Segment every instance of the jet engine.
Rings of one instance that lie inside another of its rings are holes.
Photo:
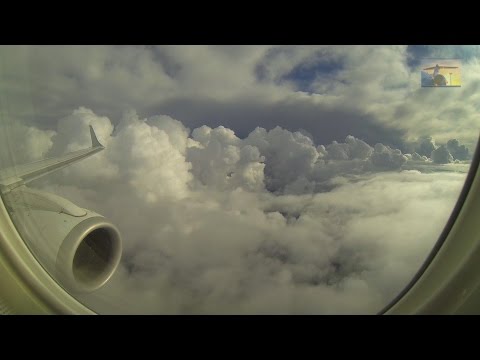
[[[5,202],[9,208],[11,217],[19,232],[34,255],[40,263],[59,284],[69,291],[75,293],[91,292],[101,287],[108,281],[115,271],[120,261],[122,250],[120,234],[116,227],[105,218],[97,213],[79,207],[62,197],[23,186],[4,195]]]
[[[445,86],[447,85],[447,81],[444,75],[440,74],[437,74],[433,79],[434,84],[437,86]]]

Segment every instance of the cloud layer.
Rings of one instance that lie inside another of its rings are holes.
[[[79,205],[102,213],[118,226],[124,238],[124,256],[119,269],[112,280],[100,291],[79,298],[86,304],[104,313],[374,313],[394,297],[415,273],[440,233],[458,196],[466,174],[455,172],[429,173],[403,169],[430,166],[432,160],[417,153],[409,154],[380,143],[371,145],[353,136],[347,136],[344,141],[317,145],[307,131],[294,132],[278,127],[268,130],[258,127],[241,139],[230,128],[201,126],[191,131],[179,121],[164,115],[141,118],[133,111],[125,112],[115,127],[109,117],[101,116],[82,106],[59,121],[55,132],[23,127],[25,144],[51,156],[90,146],[88,124],[92,124],[106,149],[92,157],[32,185],[68,198]],[[448,148],[458,156],[463,150],[458,142],[452,141]],[[435,155],[447,150],[447,145],[435,145]]]
[[[373,145],[378,142],[405,151],[403,145],[421,136],[431,136],[443,143],[452,138],[460,138],[472,151],[479,134],[470,130],[478,128],[478,86],[480,82],[480,66],[478,60],[478,47],[466,46],[274,46],[1,46],[0,53],[2,63],[0,89],[4,104],[8,104],[9,116],[31,122],[43,129],[54,128],[56,119],[67,116],[79,103],[99,114],[109,116],[116,126],[124,110],[136,109],[143,118],[162,113],[178,119],[193,129],[205,124],[213,128],[222,125],[234,131],[243,138],[257,126],[270,130],[278,126],[292,131],[302,128],[312,134],[316,143],[325,144],[352,134]],[[462,61],[462,87],[440,92],[420,87],[419,61],[424,57],[447,56],[459,56]]]

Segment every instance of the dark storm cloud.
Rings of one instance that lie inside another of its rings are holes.
[[[448,150],[452,155],[454,159],[463,160],[467,160],[469,157],[469,153],[468,148],[464,145],[460,145],[459,141],[456,139],[452,139],[447,142],[446,146]]]
[[[447,148],[444,144],[433,151],[432,152],[431,157],[434,163],[439,164],[447,164],[453,162],[453,157],[447,149]]]
[[[316,59],[316,62],[312,63],[302,63],[296,66],[288,73],[281,77],[280,82],[284,81],[294,83],[297,90],[308,92],[315,91],[312,86],[315,81],[319,81],[327,83],[334,81],[340,71],[344,68],[344,64],[342,63],[342,59],[334,59],[332,58],[324,60],[321,57]]]
[[[277,126],[293,131],[303,129],[312,135],[316,144],[327,144],[337,139],[342,139],[351,134],[369,143],[374,144],[380,142],[396,148],[403,148],[403,130],[395,129],[378,122],[373,116],[359,114],[352,111],[332,108],[324,105],[318,105],[301,99],[288,101],[280,101],[268,104],[255,102],[253,99],[236,99],[232,102],[218,102],[186,99],[170,101],[161,106],[148,109],[145,115],[160,113],[166,114],[175,118],[181,118],[186,126],[193,128],[203,125],[214,127],[222,125],[234,130],[237,136],[244,138],[258,126],[270,130]]]

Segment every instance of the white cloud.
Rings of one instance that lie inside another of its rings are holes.
[[[277,196],[270,194],[256,194],[243,191],[198,194],[198,198],[172,203],[157,203],[154,208],[144,208],[141,204],[113,221],[124,221],[123,216],[136,218],[128,221],[134,238],[126,237],[127,248],[122,267],[110,284],[98,293],[81,299],[107,313],[127,312],[132,313],[374,313],[395,296],[414,274],[433,245],[454,204],[464,178],[461,174],[423,174],[415,172],[370,176],[355,182],[348,181],[331,192],[304,196]],[[132,213],[141,211],[147,218],[142,220]]]
[[[477,86],[480,80],[480,68],[476,52],[467,47],[454,48],[470,54],[462,64],[462,87],[440,92],[420,87],[420,71],[409,66],[409,54],[407,46],[117,46],[5,46],[0,49],[2,63],[0,91],[14,116],[37,122],[36,127],[52,129],[57,118],[65,116],[80,103],[100,114],[109,116],[117,120],[123,111],[134,108],[143,116],[149,116],[168,108],[171,115],[187,111],[184,106],[192,107],[190,112],[191,122],[197,124],[208,124],[205,120],[211,107],[225,106],[224,118],[207,120],[245,130],[241,122],[228,123],[233,112],[250,111],[268,125],[248,124],[248,130],[257,125],[269,128],[286,124],[278,121],[276,112],[261,109],[280,108],[299,114],[299,120],[294,114],[289,122],[302,121],[301,126],[315,137],[333,122],[332,115],[342,113],[343,118],[353,118],[345,123],[338,122],[337,127],[354,126],[362,119],[367,132],[378,137],[370,142],[387,142],[379,135],[386,132],[398,138],[397,144],[424,135],[430,135],[443,143],[452,138],[458,138],[472,151],[478,135],[470,130],[478,128]],[[428,50],[437,54],[442,52],[439,47]],[[307,83],[308,92],[302,90],[301,82]],[[350,129],[342,129],[357,135],[362,135]],[[330,142],[336,139],[331,137],[324,141]]]
[[[261,155],[265,157],[266,168],[265,168],[267,188],[274,191],[282,189],[286,184],[290,183],[302,175],[308,176],[311,172],[319,155],[311,139],[299,132],[293,132],[277,127],[267,132],[264,128],[257,128],[245,139],[245,143],[254,146],[259,149]]]
[[[428,160],[428,157],[424,156],[421,155],[416,152],[415,152],[411,155],[411,159],[414,161],[420,161],[424,162]]]
[[[371,161],[373,165],[379,168],[384,169],[398,169],[408,160],[406,156],[398,149],[393,149],[388,146],[379,143],[375,145],[374,150],[371,157]]]
[[[345,143],[338,143],[337,141],[333,141],[332,144],[328,145],[326,148],[328,154],[327,159],[338,160],[350,160],[357,159],[366,160],[371,156],[373,152],[373,148],[363,141],[354,137],[350,135],[345,138]]]
[[[3,168],[19,164],[25,163],[44,158],[49,151],[53,144],[52,139],[55,135],[55,131],[44,131],[32,126],[27,126],[19,122],[9,121],[3,121],[0,126],[0,167]]]
[[[198,144],[193,144],[187,151],[187,161],[191,162],[192,166],[192,173],[200,183],[218,190],[234,189],[240,187],[251,191],[262,190],[264,187],[264,157],[260,156],[260,153],[257,147],[245,144],[236,136],[232,130],[224,128],[223,126],[214,129],[205,126],[193,130],[192,137]]]
[[[268,131],[257,127],[246,139],[239,139],[231,129],[202,127],[191,132],[178,121],[165,116],[157,116],[142,120],[133,112],[127,112],[114,130],[110,120],[82,107],[58,122],[57,133],[64,135],[53,137],[52,152],[72,150],[88,145],[88,123],[98,129],[99,139],[107,145],[107,149],[59,174],[37,183],[39,187],[59,194],[82,206],[103,214],[119,227],[124,239],[124,254],[122,264],[112,280],[100,291],[80,297],[81,301],[103,313],[374,313],[394,297],[417,270],[440,233],[456,200],[466,175],[457,173],[422,173],[418,171],[373,172],[380,169],[398,169],[408,158],[399,151],[378,143],[374,148],[350,135],[344,142],[317,147],[307,135],[278,128]],[[263,183],[282,185],[284,190],[273,193],[266,190]],[[347,157],[339,161],[331,156],[334,148],[340,148]]]
[[[141,120],[134,111],[125,113],[120,123],[113,134],[113,126],[109,118],[98,116],[88,109],[81,107],[68,116],[58,122],[58,135],[53,138],[52,153],[57,155],[67,151],[71,151],[91,146],[90,135],[88,125],[92,125],[97,133],[99,141],[107,148],[87,161],[83,161],[66,168],[62,174],[53,176],[59,184],[76,184],[87,189],[99,186],[103,190],[116,185],[116,191],[128,191],[151,202],[155,202],[162,197],[181,198],[187,195],[188,187],[187,183],[193,178],[190,172],[191,164],[185,161],[185,155],[189,131],[180,122],[165,116],[157,116],[147,119]]]

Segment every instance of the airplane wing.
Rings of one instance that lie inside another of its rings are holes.
[[[455,69],[459,67],[453,66],[438,66],[439,69]],[[436,68],[435,66],[433,67],[424,68],[423,70],[431,70]]]
[[[51,158],[40,160],[27,164],[12,167],[0,170],[0,192],[4,193],[30,182],[43,176],[64,168],[67,166],[84,159],[104,149],[104,147],[98,140],[92,126],[90,124],[90,132],[92,144],[90,148],[75,151],[59,157]]]

